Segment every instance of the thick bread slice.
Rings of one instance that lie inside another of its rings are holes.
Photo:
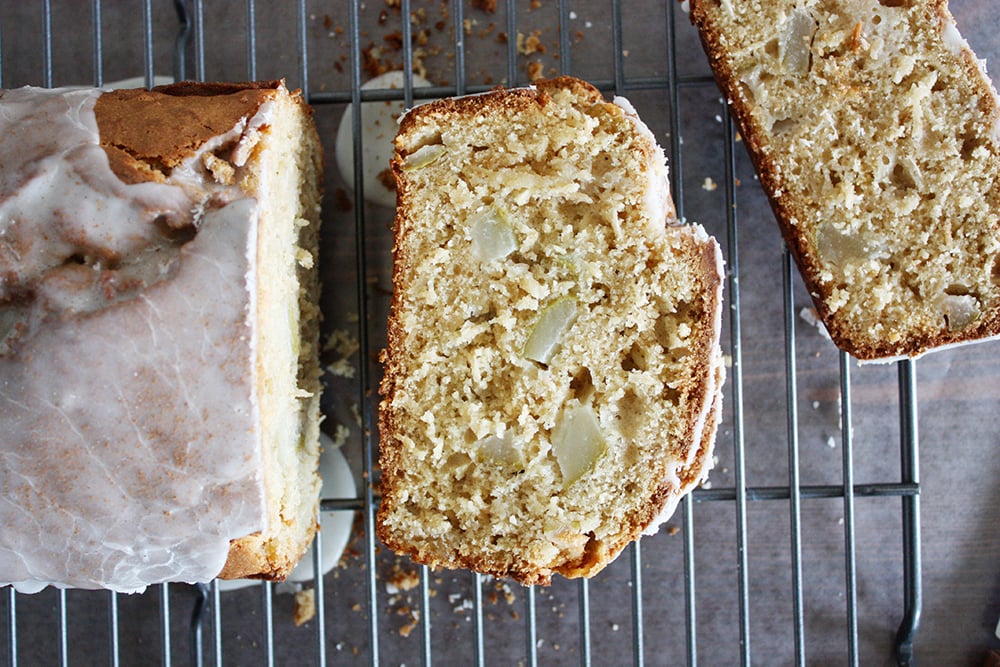
[[[704,479],[711,464],[723,377],[719,344],[722,264],[718,245],[698,226],[675,226],[662,150],[625,100],[608,103],[591,85],[564,76],[532,87],[439,101],[411,110],[402,120],[392,164],[397,186],[392,307],[381,388],[380,431],[381,500],[377,535],[392,549],[435,567],[463,567],[532,584],[549,582],[554,572],[573,577],[595,575],[644,531],[654,532],[683,495]]]
[[[690,9],[718,82],[727,97],[786,240],[829,333],[838,346],[862,360],[919,355],[931,348],[1000,335],[1000,113],[992,83],[956,28],[945,0],[781,0],[770,3],[696,0]]]

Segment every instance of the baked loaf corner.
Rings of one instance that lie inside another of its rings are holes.
[[[986,71],[958,32],[945,0],[805,0],[745,3],[722,0],[692,0],[691,12],[720,88],[724,91],[785,238],[828,332],[840,348],[865,361],[915,357],[931,349],[1000,335],[1000,106]]]
[[[402,120],[392,165],[397,187],[392,301],[379,412],[381,489],[376,532],[385,545],[433,567],[467,568],[529,584],[548,584],[553,574],[585,578],[601,570],[643,532],[655,532],[683,496],[704,479],[711,464],[724,373],[720,353],[721,257],[718,245],[698,225],[676,226],[662,149],[625,99],[607,103],[596,89],[581,80],[563,77],[529,87],[438,101],[413,109]]]
[[[308,105],[279,81],[242,84],[179,84],[150,90],[2,90],[4,167],[0,179],[0,376],[1,480],[0,582],[30,593],[49,585],[133,592],[163,581],[204,582],[214,577],[282,579],[291,571],[315,534],[318,508],[319,402],[317,258],[322,155]]]

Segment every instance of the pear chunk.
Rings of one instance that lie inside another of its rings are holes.
[[[474,254],[482,261],[487,262],[505,258],[513,252],[518,246],[514,231],[502,212],[494,208],[490,208],[473,220],[470,226],[470,231]]]
[[[406,157],[403,163],[403,170],[413,170],[422,168],[431,164],[444,155],[447,149],[443,144],[428,144],[421,147]]]
[[[590,471],[607,450],[607,443],[593,408],[588,405],[576,405],[566,409],[552,433],[552,444],[554,453],[562,474],[564,487],[570,486]]]
[[[565,296],[557,299],[545,307],[526,342],[523,351],[523,356],[543,364],[548,364],[566,332],[570,329],[577,316],[577,306],[576,299],[571,296]]]

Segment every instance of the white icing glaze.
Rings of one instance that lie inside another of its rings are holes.
[[[261,448],[254,388],[256,200],[234,198],[231,189],[213,193],[213,208],[200,212],[209,186],[190,178],[201,161],[183,167],[185,187],[167,184],[124,185],[111,171],[98,138],[93,106],[99,92],[23,90],[4,92],[0,104],[0,154],[19,158],[0,173],[0,312],[24,325],[0,351],[0,526],[0,585],[11,582],[18,591],[33,592],[49,585],[134,592],[163,581],[205,582],[222,570],[230,540],[266,528]],[[161,213],[198,228],[187,242],[170,241],[153,221]],[[37,293],[34,302],[18,311],[3,299],[26,291]]]
[[[724,274],[724,263],[720,245],[697,223],[681,227],[679,231],[691,234],[698,242],[712,244],[717,280],[715,302],[718,306],[713,314],[712,325],[712,341],[711,348],[714,353],[706,384],[704,401],[699,410],[693,430],[692,442],[695,446],[693,453],[697,452],[707,429],[716,432],[722,416],[722,387],[725,377],[724,363],[720,349],[722,305]],[[660,511],[642,531],[645,536],[657,533],[659,529],[673,514],[683,495],[679,493],[672,496]],[[691,489],[682,489],[679,474],[681,465],[669,472],[668,481],[673,487],[687,493]],[[707,477],[712,464],[710,460],[702,471],[702,477],[699,484]],[[688,461],[682,465],[688,465],[692,462]]]
[[[614,96],[613,103],[621,108],[632,123],[637,131],[652,147],[652,156],[648,163],[651,173],[644,196],[644,205],[647,211],[651,213],[650,219],[652,226],[647,230],[651,234],[663,234],[662,224],[671,216],[673,209],[669,194],[670,190],[668,172],[665,155],[652,132],[640,118],[634,107],[628,99],[620,96]]]

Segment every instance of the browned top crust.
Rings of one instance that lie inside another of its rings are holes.
[[[139,89],[114,90],[104,93],[96,102],[95,109],[102,145],[109,157],[113,171],[125,182],[160,181],[175,167],[207,141],[232,129],[240,119],[253,115],[265,101],[273,98],[277,89],[282,85],[281,81],[240,83],[205,83],[185,82],[157,87],[151,90]],[[192,104],[186,98],[212,96],[212,104]]]

